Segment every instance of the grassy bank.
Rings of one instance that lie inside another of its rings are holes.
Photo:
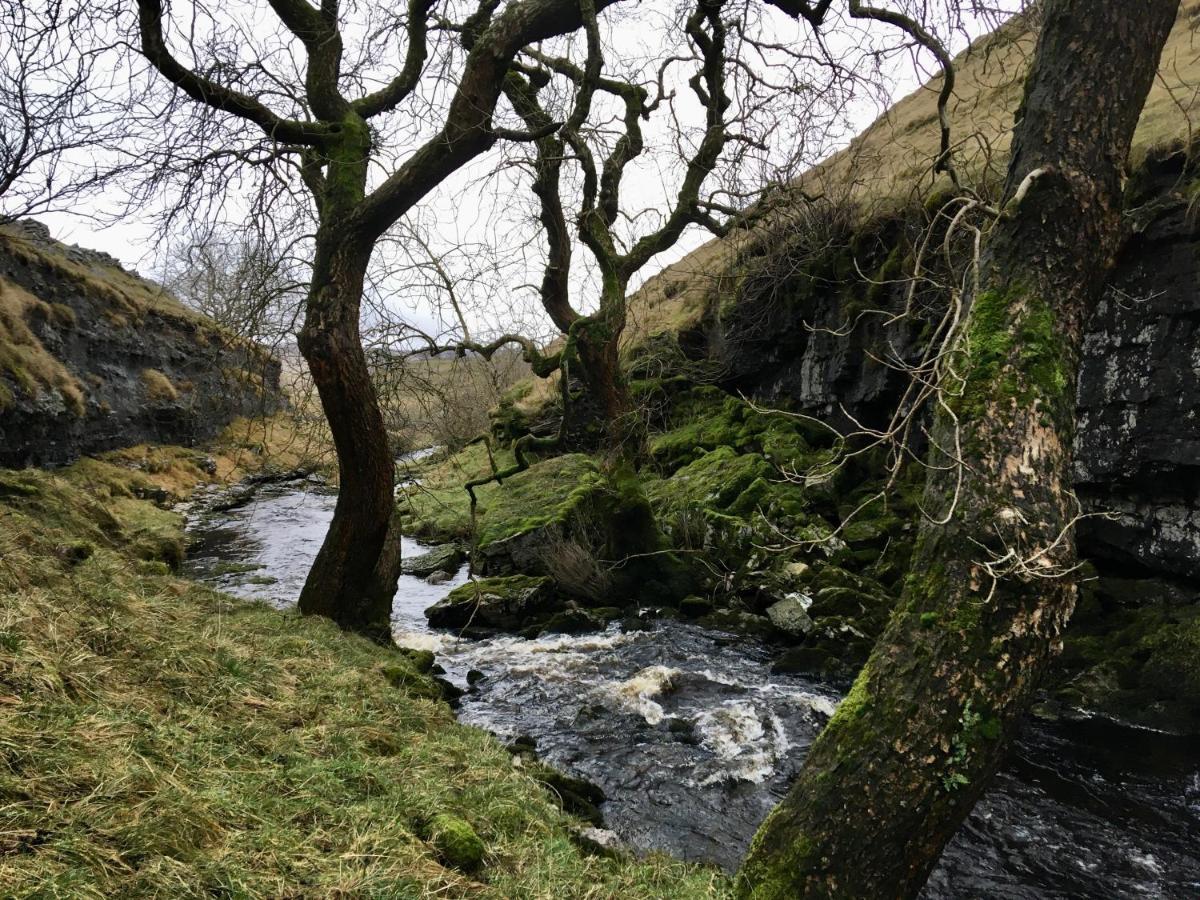
[[[657,859],[634,863],[586,854],[570,838],[575,821],[485,733],[458,725],[409,656],[342,633],[325,623],[232,600],[171,574],[181,546],[180,517],[138,497],[182,489],[207,461],[191,451],[143,448],[54,473],[0,471],[0,896],[88,896],[696,898],[725,895],[726,881],[711,872]],[[470,852],[473,832],[482,844],[482,864],[474,866]]]

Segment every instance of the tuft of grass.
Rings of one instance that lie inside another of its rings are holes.
[[[160,371],[152,368],[147,368],[142,370],[140,377],[148,398],[155,403],[168,403],[175,402],[179,397],[179,391],[166,375]]]
[[[492,737],[456,723],[411,655],[341,632],[329,623],[244,603],[170,575],[162,564],[134,563],[145,530],[179,534],[180,518],[135,496],[147,475],[104,460],[59,471],[0,471],[0,894],[15,897],[267,897],[697,898],[729,896],[728,880],[712,871],[658,858],[635,861],[588,855],[570,837],[574,823]],[[474,833],[483,849],[479,869],[450,866],[447,821],[458,836]],[[159,450],[168,459],[186,452]]]

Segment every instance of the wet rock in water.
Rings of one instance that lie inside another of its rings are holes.
[[[517,755],[536,754],[537,743],[536,739],[529,735],[525,734],[520,734],[515,739],[506,746],[506,750],[513,755]]]
[[[433,847],[442,864],[468,874],[476,873],[482,866],[486,850],[482,840],[471,825],[459,817],[444,813],[440,813],[433,816],[425,826],[419,830],[420,835]]]
[[[469,669],[466,674],[466,679],[468,686],[473,687],[479,682],[486,678],[486,674],[477,669]]]
[[[604,620],[588,611],[576,609],[570,609],[554,614],[543,625],[537,626],[538,634],[561,634],[576,635],[601,630],[606,626]]]
[[[402,572],[407,575],[427,579],[436,574],[453,575],[461,566],[465,559],[465,554],[462,548],[455,544],[446,544],[432,549],[424,554],[402,562]],[[429,581],[429,583],[442,583],[437,581]]]
[[[435,656],[433,651],[403,647],[399,650],[412,661],[414,667],[419,673],[426,674],[432,672],[435,667]]]
[[[841,662],[832,654],[823,648],[803,646],[788,649],[776,661],[771,668],[772,674],[810,674],[826,677],[836,677],[845,673]]]
[[[453,578],[452,574],[442,571],[435,571],[424,578],[425,582],[432,585],[437,585],[447,583]]]
[[[664,720],[663,724],[673,740],[686,744],[695,745],[699,743],[699,738],[696,733],[694,724],[686,719],[672,716]]]
[[[514,630],[525,626],[534,614],[552,612],[558,603],[558,597],[550,578],[538,576],[515,575],[506,577],[481,579],[458,587],[445,598],[427,609],[425,613],[430,625],[434,627],[462,628],[468,625],[480,626],[503,630]]]
[[[736,634],[752,637],[768,638],[775,634],[774,628],[769,618],[740,610],[722,609],[702,618],[698,623],[703,627],[732,632]]]
[[[793,593],[770,606],[767,610],[767,615],[774,627],[790,637],[802,637],[813,631],[814,623],[807,610],[812,601],[798,593]]]
[[[598,827],[604,824],[603,816],[598,807],[607,799],[601,788],[587,780],[570,776],[548,766],[539,764],[530,773],[532,777],[550,790],[556,801],[564,811],[583,819]]]
[[[680,614],[689,618],[698,618],[713,611],[713,604],[711,600],[707,598],[695,595],[686,597],[680,602],[679,609]]]

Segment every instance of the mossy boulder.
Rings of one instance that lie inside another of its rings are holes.
[[[651,439],[649,449],[651,460],[663,471],[670,472],[694,460],[702,453],[728,446],[736,451],[757,453],[778,464],[794,465],[812,457],[830,442],[832,432],[809,419],[759,412],[749,403],[712,386],[697,386],[674,397],[666,429]]]
[[[514,630],[528,626],[535,617],[552,613],[560,604],[559,595],[550,579],[543,576],[513,575],[514,576],[485,578],[470,582],[455,589],[445,598],[427,609],[425,613],[430,625],[434,627],[459,628],[470,626],[508,630]]]
[[[808,612],[808,607],[812,600],[795,592],[767,607],[766,613],[773,626],[787,636],[799,639],[810,633],[815,626]]]
[[[553,525],[563,525],[570,516],[584,513],[588,504],[597,502],[606,489],[607,482],[593,459],[583,454],[567,454],[542,461],[504,481],[500,488],[482,498],[478,512],[479,520],[478,548],[483,549],[518,536]]]
[[[1104,578],[1084,583],[1077,612],[1068,629],[1056,679],[1053,684],[1056,698],[1069,705],[1109,715],[1132,723],[1174,732],[1200,733],[1200,605],[1192,589],[1158,579]]]
[[[432,846],[440,862],[444,865],[469,874],[474,874],[482,868],[486,852],[486,846],[470,823],[459,817],[444,812],[431,817],[420,831],[421,836]]]

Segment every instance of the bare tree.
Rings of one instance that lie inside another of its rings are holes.
[[[531,170],[538,220],[546,240],[545,267],[538,289],[542,306],[564,338],[556,361],[574,363],[605,417],[610,447],[636,458],[640,435],[620,357],[628,317],[629,287],[655,257],[677,245],[688,229],[699,228],[720,236],[768,214],[793,193],[787,185],[805,164],[812,164],[840,137],[848,106],[857,91],[879,87],[849,53],[799,52],[773,38],[780,23],[763,5],[702,0],[684,5],[673,28],[681,38],[678,47],[667,41],[649,69],[611,63],[617,54],[603,43],[598,21],[586,17],[584,57],[580,60],[531,49],[524,52],[505,83],[505,92],[527,128],[537,132],[559,117],[565,125],[535,141],[536,156],[522,162]],[[663,198],[664,211],[646,209],[643,182],[634,178],[639,164],[668,152],[679,177]],[[576,241],[586,249],[595,283],[582,289],[572,271]],[[699,111],[699,125],[689,126],[689,108]]]
[[[305,273],[292,255],[290,246],[269,242],[262,230],[224,235],[203,228],[194,243],[187,243],[168,261],[162,277],[163,286],[186,304],[225,327],[233,334],[278,350],[292,340],[301,311]]]
[[[937,520],[923,521],[902,599],[846,700],[814,743],[799,779],[759,831],[739,878],[743,897],[916,897],[939,855],[992,777],[1060,640],[1076,598],[1073,530],[1078,510],[1070,491],[1075,389],[1084,325],[1119,245],[1122,167],[1177,9],[1177,0],[1131,5],[1120,1],[1046,0],[1043,26],[1018,121],[1003,197],[979,260],[977,281],[965,297],[960,341],[952,342],[948,389],[941,395],[931,435],[933,462],[927,478],[925,506],[947,511]]]
[[[103,13],[89,4],[55,0],[33,3],[4,3],[0,9],[0,119],[0,222],[62,207],[97,189],[125,167],[114,149],[123,133],[122,101],[116,92],[106,92],[96,76],[97,63],[104,48],[99,36],[104,30]]]
[[[385,638],[399,569],[400,544],[393,499],[394,466],[382,415],[361,343],[359,317],[368,266],[377,241],[438,184],[506,135],[492,124],[509,66],[524,46],[579,28],[584,21],[578,6],[568,0],[521,0],[504,8],[485,0],[456,22],[433,17],[433,0],[413,0],[402,15],[371,4],[367,20],[348,26],[351,11],[336,0],[325,0],[316,8],[304,0],[269,0],[285,34],[271,43],[244,31],[219,34],[206,26],[202,3],[189,3],[192,19],[183,29],[174,27],[160,0],[137,0],[141,50],[148,61],[187,101],[239,123],[238,144],[213,147],[192,162],[223,168],[269,166],[306,186],[316,218],[312,268],[299,344],[319,393],[338,454],[341,489],[330,528],[298,601],[302,612],[326,615],[344,627]],[[381,149],[388,124],[412,141],[393,163]],[[432,58],[444,64],[432,88],[421,81]],[[372,183],[372,165],[388,166],[382,180]],[[260,139],[246,148],[244,131],[256,128]],[[434,54],[435,37],[451,40]],[[402,53],[386,43],[403,37]],[[173,43],[187,50],[192,60],[180,56]],[[387,79],[377,73],[387,67],[396,74]],[[613,1],[598,0],[597,11]]]

